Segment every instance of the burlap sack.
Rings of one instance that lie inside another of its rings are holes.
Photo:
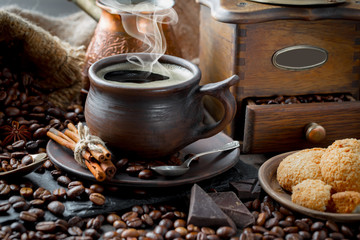
[[[47,31],[17,14],[6,10],[7,9],[0,9],[0,42],[3,41],[20,43],[19,51],[23,51],[22,55],[35,66],[34,73],[38,78],[37,86],[46,90],[52,89],[48,96],[50,101],[56,105],[62,107],[66,107],[72,101],[80,96],[81,82],[81,70],[84,63],[85,50],[85,46],[75,47],[51,34]]]

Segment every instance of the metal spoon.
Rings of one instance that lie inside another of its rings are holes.
[[[204,155],[225,151],[233,149],[238,148],[240,145],[238,141],[232,141],[217,149],[215,149],[205,152],[199,153],[188,159],[178,166],[160,166],[152,167],[150,168],[159,174],[165,176],[171,176],[171,177],[175,176],[179,176],[185,174],[190,168],[190,163],[195,159]]]
[[[0,172],[0,179],[3,178],[10,178],[21,176],[23,176],[33,171],[34,171],[42,165],[47,159],[47,154],[45,153],[41,153],[37,154],[31,154],[30,156],[32,157],[33,161],[34,162],[30,164],[23,167],[8,171],[4,172]]]

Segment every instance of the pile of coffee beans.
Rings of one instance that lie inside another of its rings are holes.
[[[149,205],[136,205],[129,209],[119,212],[113,212],[101,214],[90,218],[83,218],[76,216],[65,219],[63,215],[65,208],[64,202],[68,200],[74,201],[75,200],[80,201],[90,199],[94,205],[101,205],[105,203],[104,191],[104,187],[98,184],[93,184],[85,188],[83,183],[76,180],[72,180],[65,175],[58,175],[57,170],[51,170],[52,175],[63,188],[56,189],[52,192],[42,187],[35,187],[29,182],[25,182],[20,184],[16,184],[4,181],[0,181],[0,199],[7,199],[0,202],[0,214],[3,215],[12,211],[19,213],[19,220],[13,222],[7,225],[0,225],[0,239],[20,239],[24,240],[31,239],[74,239],[78,240],[95,239],[139,239],[148,240],[153,239],[157,240],[170,239],[186,239],[190,240],[201,239],[205,240],[210,239],[218,240],[223,239],[231,239],[236,240],[237,231],[227,226],[222,226],[213,229],[208,227],[195,226],[186,222],[187,215],[186,210],[183,210],[183,206],[178,206],[165,204]],[[56,220],[46,220],[44,216],[49,213],[56,216]]]
[[[121,158],[116,161],[115,165],[119,175],[124,173],[144,180],[150,179],[154,179],[156,177],[156,173],[150,168],[154,166],[171,165],[180,165],[187,159],[193,156],[195,154],[187,154],[185,155],[180,152],[173,154],[169,159],[159,160],[146,161],[140,160],[130,160],[127,158]]]
[[[329,102],[336,102],[355,101],[355,100],[351,95],[347,94],[308,94],[310,95],[294,96],[285,96],[281,95],[268,98],[264,98],[252,99],[257,105],[282,104],[291,104],[308,103]]]
[[[244,229],[240,236],[240,240],[251,239],[298,239],[326,240],[334,239],[332,240],[349,239],[360,239],[360,226],[358,223],[350,224],[337,223],[331,220],[324,221],[311,218],[301,215],[297,215],[280,205],[268,196],[265,196],[262,200],[258,199],[246,202],[245,204],[254,216],[256,220],[255,224]]]
[[[52,127],[61,131],[70,120],[75,124],[80,121],[84,121],[83,108],[81,105],[71,105],[68,109],[64,110],[54,106],[46,99],[46,95],[34,87],[35,83],[34,77],[30,73],[22,72],[16,72],[7,67],[2,67],[0,71],[0,134],[1,138],[0,155],[1,166],[0,171],[8,171],[31,163],[32,161],[29,154],[44,152],[48,138],[45,133]]]

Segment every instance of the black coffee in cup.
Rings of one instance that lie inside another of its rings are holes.
[[[126,62],[124,63],[116,64],[108,66],[100,70],[97,74],[101,79],[126,86],[144,88],[161,87],[165,87],[178,84],[186,81],[192,77],[193,73],[189,70],[183,67],[178,65],[165,63],[161,64],[157,64],[153,65],[151,69],[144,68],[140,66]]]

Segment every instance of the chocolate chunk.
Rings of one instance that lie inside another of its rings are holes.
[[[236,195],[234,192],[217,192],[215,193],[210,193],[208,194],[224,213],[234,221],[237,227],[242,228],[246,227],[254,223],[255,222],[255,218],[254,217],[248,209]]]
[[[191,194],[189,211],[188,218],[188,224],[193,224],[197,226],[211,227],[228,226],[232,227],[232,228],[236,229],[236,225],[217,205],[212,199],[201,187],[196,184],[195,183],[191,190]]]
[[[261,189],[261,187],[257,179],[247,179],[245,180],[241,180],[237,182],[231,182],[230,184],[234,191],[237,195],[239,199],[255,199],[260,197]]]

